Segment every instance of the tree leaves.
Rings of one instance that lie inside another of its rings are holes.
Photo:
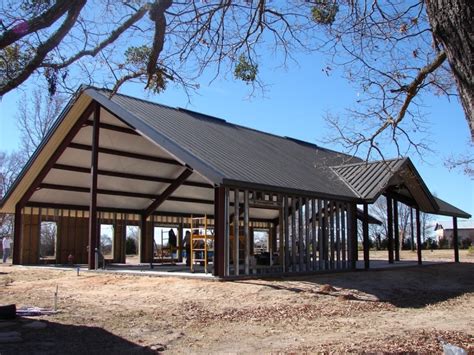
[[[242,54],[239,58],[237,65],[235,66],[234,73],[235,78],[239,79],[247,83],[250,83],[255,81],[257,77],[258,71],[258,65],[251,62],[251,59]]]
[[[318,0],[315,5],[312,9],[311,12],[313,20],[319,24],[324,25],[332,25],[335,20],[337,14],[339,10],[339,6],[336,2],[325,0]]]

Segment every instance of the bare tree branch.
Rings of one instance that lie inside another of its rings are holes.
[[[0,50],[10,45],[24,37],[39,30],[50,26],[71,9],[74,5],[74,1],[66,0],[57,0],[54,5],[42,14],[29,21],[23,21],[3,33],[0,37]]]
[[[1,96],[15,88],[22,83],[40,66],[44,59],[51,50],[56,47],[74,25],[79,15],[82,8],[85,4],[87,0],[77,0],[70,9],[66,18],[63,23],[55,33],[44,43],[37,48],[35,57],[30,61],[20,73],[10,80],[1,85],[0,86],[0,96]]]

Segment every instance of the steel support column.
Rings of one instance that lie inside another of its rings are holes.
[[[214,276],[223,277],[225,276],[225,256],[224,258],[225,251],[224,247],[225,229],[225,187],[218,187],[214,189],[214,227],[215,231],[214,252]]]
[[[457,217],[453,217],[453,239],[454,257],[454,261],[457,263],[459,263],[459,247],[458,234],[458,230]]]
[[[399,223],[398,206],[398,202],[395,198],[393,201],[394,225],[394,245],[395,257],[395,261],[400,261],[400,242]]]
[[[98,233],[99,226],[97,218],[97,195],[98,173],[97,175],[99,154],[98,150],[99,146],[100,116],[100,107],[97,103],[94,109],[93,122],[92,138],[91,161],[91,182],[90,193],[89,216],[89,242],[88,265],[89,269],[93,269],[97,268],[95,257],[95,253],[99,246],[98,242],[99,240],[99,231]]]
[[[15,206],[14,227],[13,244],[13,248],[12,263],[15,265],[19,265],[21,262],[21,246],[23,233],[22,228],[23,224],[22,207],[19,203]]]
[[[416,209],[416,229],[417,249],[417,254],[418,264],[421,265],[422,263],[422,251],[421,232],[420,215],[420,211],[417,207]]]
[[[369,225],[368,220],[369,216],[368,209],[368,204],[364,202],[363,207],[363,214],[364,212],[363,221],[363,243],[364,263],[364,267],[365,269],[369,269],[370,265],[369,252]]]
[[[392,198],[388,196],[386,197],[387,203],[387,228],[388,250],[388,260],[390,264],[394,263],[393,246],[393,209]]]

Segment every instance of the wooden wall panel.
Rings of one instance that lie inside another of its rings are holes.
[[[125,258],[126,236],[126,222],[120,218],[122,216],[118,215],[114,222],[114,229],[113,252],[113,262],[118,263],[125,263]]]
[[[39,261],[39,245],[40,223],[40,216],[38,215],[25,214],[23,217],[23,234],[22,239],[25,243],[21,243],[21,264],[37,264]]]

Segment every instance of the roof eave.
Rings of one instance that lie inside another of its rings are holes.
[[[216,186],[222,184],[224,177],[222,174],[168,138],[150,127],[145,123],[123,108],[118,104],[114,102],[100,93],[94,88],[85,89],[86,94],[124,121],[124,122],[132,127],[145,138],[154,144],[159,146],[166,151],[181,163],[191,166],[194,170],[204,177]]]
[[[4,197],[0,199],[0,210],[2,210],[6,203],[13,195],[15,191],[19,186],[22,181],[30,170],[36,160],[41,154],[52,138],[66,118],[71,111],[75,104],[79,101],[82,96],[83,92],[87,89],[87,86],[81,85],[77,91],[76,91],[63,109],[58,117],[46,135],[22,169],[11,186],[9,188],[5,194]],[[13,204],[15,205],[19,201],[21,197],[19,196]],[[9,212],[14,212],[10,207]],[[91,102],[86,102],[86,105],[90,103]]]
[[[310,197],[326,199],[349,202],[354,203],[358,203],[359,199],[357,196],[337,195],[329,194],[313,191],[294,189],[278,186],[261,184],[224,178],[222,184],[229,187],[242,187],[240,188],[259,190],[278,193],[284,193],[290,195],[306,197]]]

